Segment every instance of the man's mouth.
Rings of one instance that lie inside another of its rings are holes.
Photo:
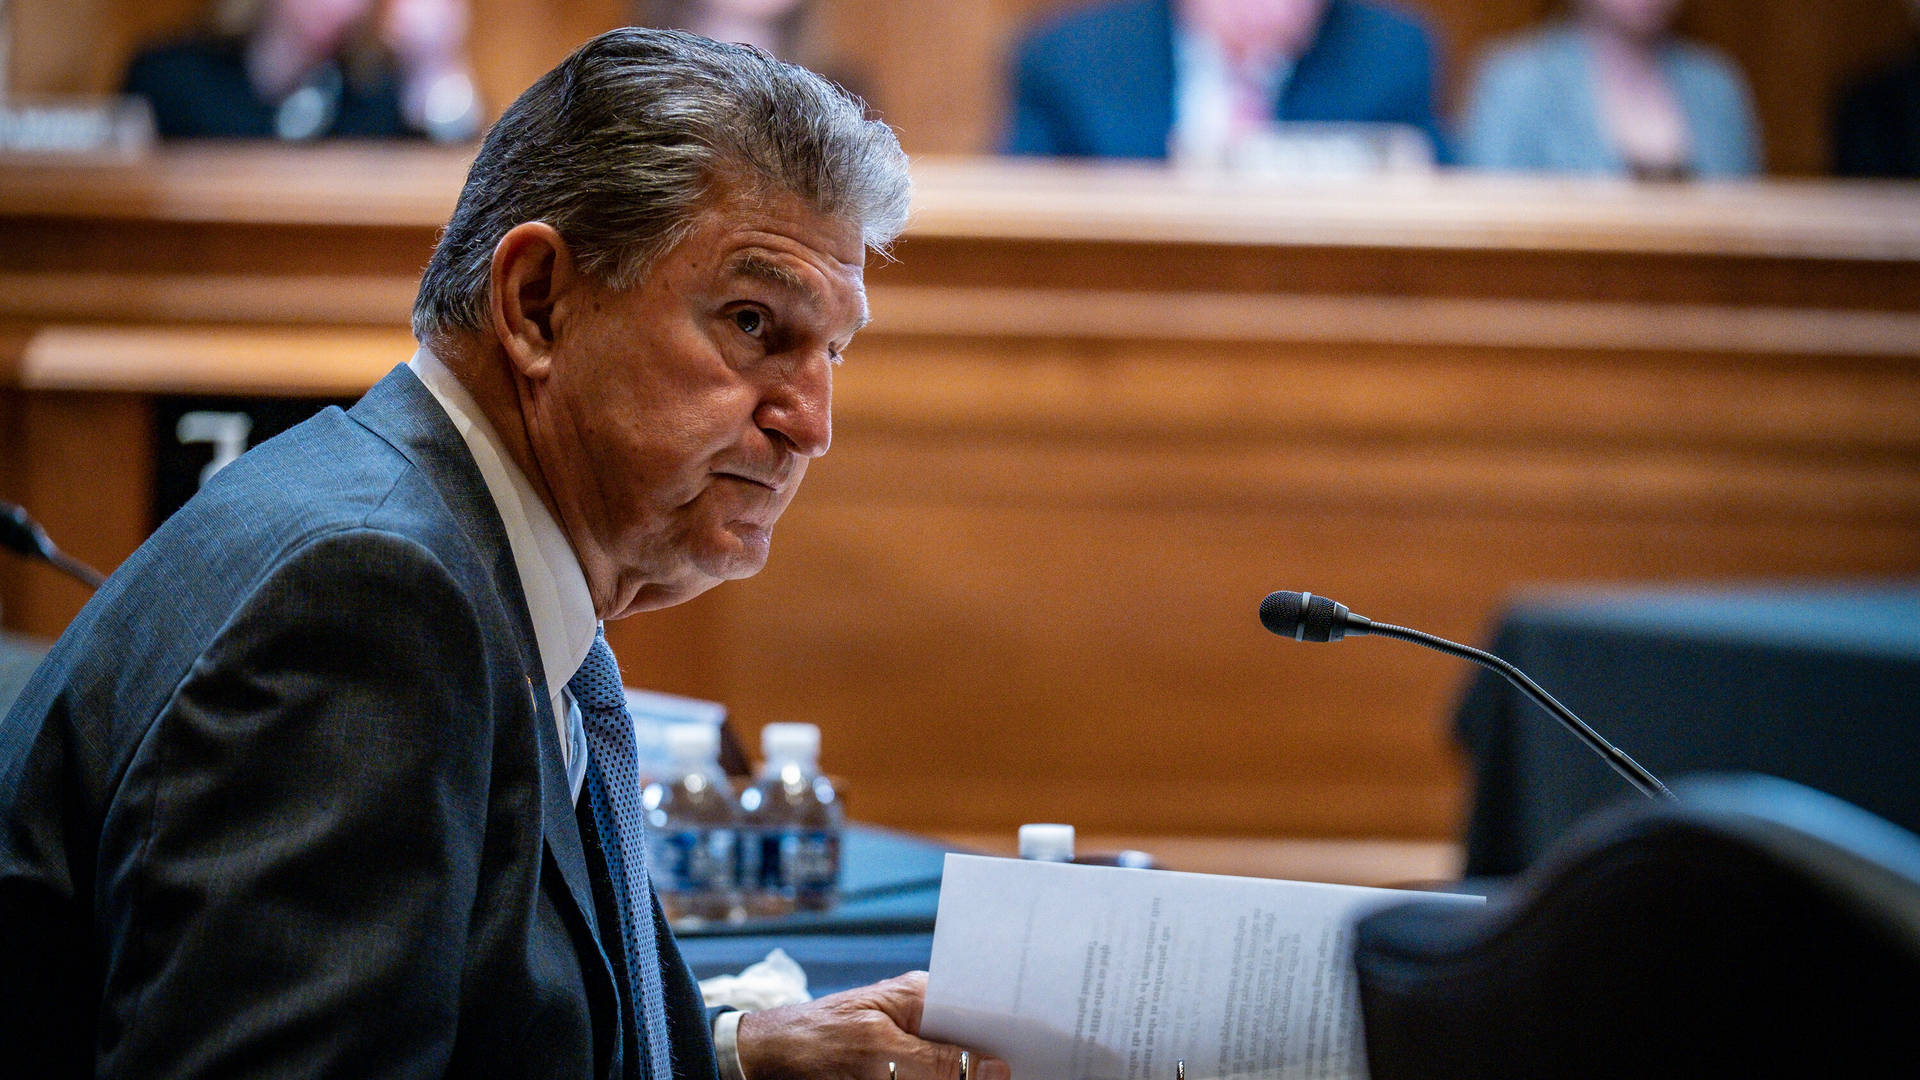
[[[776,470],[762,471],[733,469],[719,471],[718,475],[737,480],[773,491],[779,491],[787,481],[789,475],[784,471]]]

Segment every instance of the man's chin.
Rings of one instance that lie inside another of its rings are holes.
[[[694,598],[722,583],[725,579],[692,572],[670,582],[650,582],[639,587],[623,609],[605,618],[614,620],[678,605]]]
[[[769,527],[735,522],[726,527],[725,534],[732,543],[725,543],[699,562],[699,569],[710,577],[725,580],[738,580],[753,576],[763,569],[770,555],[771,531]]]
[[[722,532],[719,542],[709,549],[695,553],[681,565],[681,572],[666,578],[656,577],[637,586],[628,605],[617,614],[607,617],[617,619],[686,602],[728,580],[739,580],[754,576],[764,568],[770,551],[771,530],[760,526],[735,523]]]

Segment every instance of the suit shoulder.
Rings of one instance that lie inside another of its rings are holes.
[[[478,673],[485,640],[502,636],[492,616],[492,583],[431,537],[359,521],[312,532],[281,553],[231,606],[225,622],[213,629],[193,664],[194,669],[258,667],[264,658],[284,657],[286,663],[268,663],[276,669],[296,662],[299,655],[335,656],[348,671],[370,650],[389,668],[434,672],[443,677]],[[436,657],[465,659],[468,663],[431,661]]]
[[[483,592],[495,569],[467,536],[430,479],[398,450],[333,408],[256,448],[220,472],[121,565],[56,643],[42,672],[55,684],[37,688],[39,693],[101,695],[93,704],[105,714],[148,715],[228,621],[254,601],[259,591],[289,567],[329,563],[335,576],[321,585],[321,595],[343,596],[369,575],[387,574],[400,561],[418,569],[434,562],[472,591]],[[405,594],[387,589],[397,604]]]
[[[1898,63],[1878,68],[1856,78],[1844,88],[1840,100],[1858,107],[1893,106],[1909,103],[1920,106],[1920,55],[1915,55]]]
[[[137,53],[129,63],[124,84],[130,92],[145,93],[157,90],[170,90],[193,82],[227,78],[231,72],[241,70],[243,62],[238,48],[227,43],[204,39],[181,39],[148,47]]]
[[[1743,69],[1728,54],[1705,42],[1677,38],[1671,45],[1677,65],[1683,75],[1718,94],[1741,97],[1746,97],[1746,79]]]
[[[1120,0],[1073,9],[1042,20],[1029,29],[1022,39],[1021,53],[1033,61],[1048,60],[1058,63],[1082,64],[1092,61],[1111,62],[1115,51],[1127,52],[1168,34],[1169,10],[1164,0]]]
[[[1476,64],[1474,87],[1476,94],[1484,94],[1489,90],[1513,92],[1529,87],[1537,89],[1555,81],[1578,76],[1583,63],[1578,41],[1561,28],[1549,27],[1500,38],[1490,43],[1481,52]]]
[[[1381,49],[1426,52],[1432,48],[1432,32],[1423,18],[1409,11],[1391,5],[1371,3],[1360,0],[1334,0],[1329,9],[1328,18],[1341,20],[1355,37],[1366,39]]]
[[[360,527],[373,527],[417,537],[430,547],[466,540],[441,488],[446,479],[434,477],[392,444],[338,408],[331,408],[254,448],[219,473],[155,533],[148,546],[178,552],[180,547],[216,549],[250,560],[270,559],[318,535]]]

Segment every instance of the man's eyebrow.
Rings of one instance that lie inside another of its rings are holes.
[[[762,280],[800,294],[805,299],[818,302],[817,293],[797,272],[757,252],[747,251],[736,254],[728,263],[726,271],[729,276],[740,276]]]
[[[726,274],[760,280],[777,286],[797,295],[803,302],[817,309],[823,306],[823,299],[815,288],[794,270],[758,252],[744,251],[733,256],[727,263]],[[871,323],[871,316],[863,304],[858,322],[852,329],[856,332]]]

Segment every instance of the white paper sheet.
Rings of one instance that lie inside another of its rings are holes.
[[[1307,883],[947,855],[921,1034],[1004,1058],[1020,1080],[1174,1080],[1176,1063],[1184,1059],[1189,1079],[1340,1080],[1365,1076],[1356,985],[1350,961],[1352,924],[1361,913],[1418,898],[1477,903],[1480,898]]]

